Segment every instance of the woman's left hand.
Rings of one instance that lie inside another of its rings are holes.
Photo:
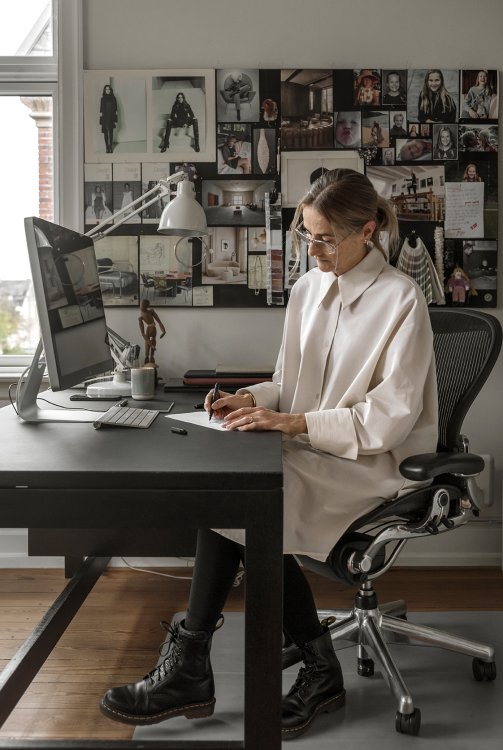
[[[224,420],[225,429],[243,431],[279,431],[292,437],[303,433],[307,433],[307,423],[304,414],[293,414],[277,412],[263,407],[242,407],[228,414]]]

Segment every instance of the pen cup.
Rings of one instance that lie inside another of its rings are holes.
[[[155,370],[151,367],[131,368],[131,395],[134,400],[149,400],[153,398],[155,394]]]

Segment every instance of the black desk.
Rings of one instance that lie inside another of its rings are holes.
[[[198,527],[245,528],[247,537],[247,563],[245,649],[245,703],[244,740],[224,743],[210,741],[161,743],[165,748],[238,748],[274,750],[280,748],[282,563],[282,482],[281,437],[279,433],[226,433],[187,424],[187,437],[171,433],[170,426],[177,423],[160,415],[148,430],[109,428],[96,431],[91,424],[47,423],[35,425],[21,422],[10,406],[0,409],[1,454],[0,459],[0,527],[52,530],[55,538],[62,538],[58,530],[79,535],[84,540],[74,553],[90,555],[74,575],[64,591],[0,676],[0,726],[6,720],[105,568],[111,556],[132,553],[146,556],[179,554],[166,543],[162,551],[148,542],[179,526],[194,531]],[[139,748],[136,742],[76,741],[29,741],[23,747]],[[168,394],[159,398],[176,401],[173,413],[191,411],[195,402],[202,400],[197,394]],[[3,740],[0,747],[21,747],[20,743]],[[138,538],[144,536],[145,548],[138,547]],[[106,408],[94,403],[91,408]],[[84,530],[95,530],[86,536]]]

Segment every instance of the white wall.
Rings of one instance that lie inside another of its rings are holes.
[[[443,68],[503,68],[501,34],[503,27],[503,2],[497,0],[434,0],[252,0],[126,0],[83,0],[83,64],[85,69],[226,68],[247,68],[347,68],[364,66],[409,68],[431,66]],[[161,312],[168,332],[158,347],[158,360],[163,377],[179,376],[188,368],[211,368],[218,362],[227,361],[249,363],[250,351],[263,362],[274,362],[280,339],[284,312],[280,310],[203,310],[166,309]],[[482,394],[478,398],[465,425],[473,450],[495,456],[494,496],[496,505],[487,516],[500,515],[503,459],[503,400],[500,395],[503,378],[503,362],[501,358]],[[501,533],[496,524],[480,524],[463,532],[459,542],[451,541],[444,562],[496,564],[501,548]],[[108,324],[124,336],[137,342],[137,309],[107,311]],[[78,203],[66,207],[66,216],[81,216],[79,186],[73,191]],[[421,563],[412,544],[410,552],[399,560]],[[426,560],[429,565],[440,554],[437,544]],[[503,321],[503,304],[491,312]],[[500,259],[499,293],[501,301],[501,270],[503,263]],[[501,216],[499,234],[503,236]]]

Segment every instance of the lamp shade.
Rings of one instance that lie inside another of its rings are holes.
[[[194,188],[190,181],[185,180],[178,183],[177,188],[177,194],[175,198],[167,204],[162,213],[157,232],[167,235],[182,237],[200,237],[208,234],[205,212],[200,204],[196,201]]]

